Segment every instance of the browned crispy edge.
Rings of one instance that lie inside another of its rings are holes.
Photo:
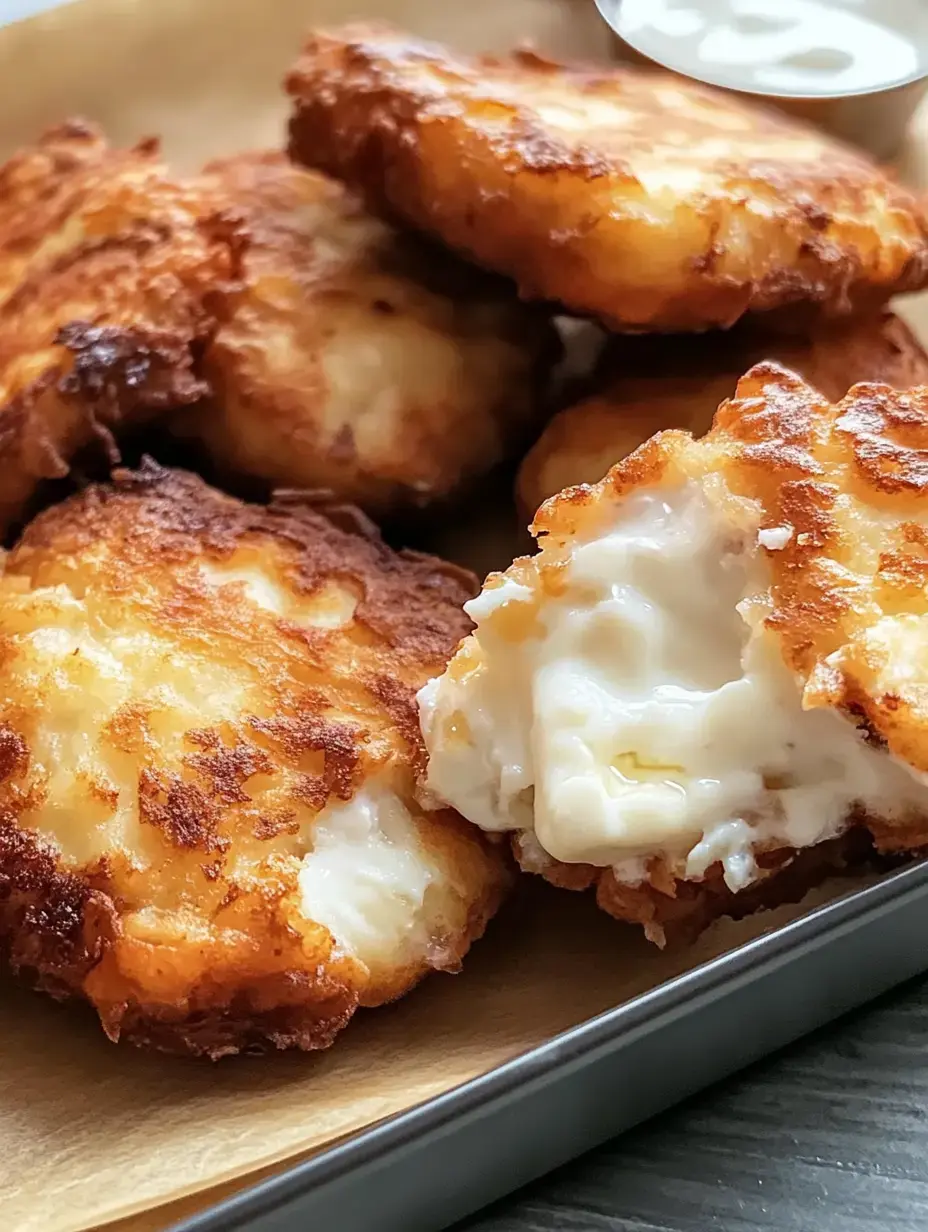
[[[184,1015],[163,1006],[125,1002],[96,1009],[108,1038],[172,1054],[217,1059],[241,1053],[252,1054],[292,1048],[308,1051],[328,1048],[359,1007],[383,1002],[364,1002],[353,983],[324,972],[283,970],[250,981],[224,1002],[216,1003],[215,990],[206,979],[190,991],[189,1002],[194,1008]],[[0,966],[25,985],[59,1000],[83,999],[82,986],[119,932],[118,910],[112,896],[106,892],[106,868],[102,863],[94,876],[80,876],[59,870],[54,855],[34,833],[20,829],[11,815],[0,815]],[[395,996],[402,996],[433,971],[457,973],[470,946],[482,936],[509,888],[510,878],[503,871],[470,910],[465,933],[397,982]]]
[[[659,886],[651,882],[632,886],[618,881],[611,869],[551,862],[540,874],[556,887],[578,891],[594,890],[599,907],[618,920],[641,926],[649,940],[660,946],[689,944],[719,918],[739,919],[786,904],[800,902],[808,892],[829,878],[883,868],[902,857],[903,853],[881,851],[866,825],[859,823],[837,837],[804,849],[783,848],[758,856],[762,877],[743,890],[733,891],[724,883],[722,866],[715,863],[699,881],[668,877]],[[925,836],[921,837],[921,848],[928,846]],[[518,860],[518,841],[514,839],[514,850]]]
[[[216,1060],[239,1054],[258,1055],[279,1050],[318,1051],[330,1047],[358,1009],[375,1008],[384,1004],[384,999],[368,1000],[339,986],[338,982],[321,980],[312,989],[309,1000],[297,1005],[277,1005],[267,1010],[253,1009],[236,1001],[205,1013],[193,1013],[183,1019],[173,1019],[156,1007],[128,1006],[114,1026],[102,1020],[109,1038],[162,1052]],[[394,995],[386,999],[396,1001],[433,973],[460,974],[468,949],[483,936],[491,919],[496,915],[511,886],[511,875],[501,875],[469,912],[466,931],[450,946],[445,946],[428,956],[427,964],[396,981]],[[293,980],[292,972],[276,977],[282,992],[292,994]]]

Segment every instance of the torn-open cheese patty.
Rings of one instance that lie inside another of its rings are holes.
[[[460,606],[471,590],[469,575],[428,557],[394,553],[361,521],[342,512],[338,524],[305,505],[249,506],[223,496],[195,477],[147,465],[50,509],[28,527],[0,576],[0,947],[16,973],[56,996],[82,994],[95,1006],[110,1037],[216,1057],[248,1047],[326,1047],[359,1005],[376,1005],[402,994],[430,969],[454,969],[496,908],[506,879],[505,864],[484,837],[450,811],[425,816],[413,796],[423,757],[415,706],[416,688],[441,669],[468,625]]]
[[[751,369],[702,442],[676,430],[655,436],[594,486],[569,489],[542,506],[533,528],[541,550],[491,578],[467,610],[478,625],[444,673],[419,693],[431,791],[488,831],[512,831],[522,866],[570,884],[564,865],[585,866],[607,909],[645,921],[660,939],[661,922],[642,908],[641,891],[674,898],[689,884],[721,880],[730,894],[749,887],[793,855],[862,822],[883,849],[908,849],[928,843],[928,708],[928,518],[923,501],[928,478],[928,389],[899,394],[885,385],[858,385],[835,406],[787,371],[766,363]]]

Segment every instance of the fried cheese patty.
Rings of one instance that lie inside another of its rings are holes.
[[[415,690],[442,666],[469,625],[460,605],[473,590],[470,575],[429,557],[393,551],[361,524],[338,525],[305,505],[249,506],[215,492],[194,476],[147,465],[53,507],[32,522],[5,562],[0,591],[0,949],[15,973],[55,996],[82,995],[94,1006],[109,1037],[213,1058],[248,1048],[326,1048],[359,1006],[375,1006],[403,994],[431,969],[454,970],[499,903],[508,875],[500,852],[452,811],[425,815],[412,794],[424,758],[415,706]]]
[[[543,376],[557,357],[556,335],[545,313],[519,303],[512,284],[484,273],[415,236],[399,232],[371,216],[348,190],[325,176],[291,166],[283,154],[250,154],[215,163],[206,171],[206,185],[245,218],[247,239],[241,288],[230,299],[227,319],[205,353],[204,373],[216,397],[194,412],[177,417],[178,432],[199,437],[221,470],[281,487],[324,488],[379,515],[445,498],[530,442],[539,420]]]
[[[111,150],[97,130],[81,121],[72,121],[51,130],[0,168],[0,532],[21,516],[40,480],[67,475],[73,455],[99,437],[114,455],[111,432],[119,426],[201,398],[206,389],[194,370],[196,352],[215,325],[207,300],[232,275],[236,250],[231,230],[200,191],[172,180],[159,160],[156,142],[147,141],[130,150]]]
[[[678,77],[624,66],[564,65],[523,50],[504,57],[469,58],[380,26],[354,25],[312,37],[286,83],[295,101],[289,148],[295,160],[335,175],[364,192],[373,206],[436,236],[481,264],[515,278],[524,297],[557,301],[614,329],[689,330],[730,324],[745,313],[807,302],[828,313],[844,314],[854,305],[885,302],[893,292],[924,286],[928,277],[928,232],[923,208],[914,195],[887,177],[869,158],[800,123]]]
[[[928,680],[928,388],[901,394],[882,384],[858,384],[835,406],[787,370],[762,363],[740,381],[735,399],[722,405],[706,438],[670,430],[652,438],[595,485],[569,489],[542,505],[533,526],[541,550],[491,578],[466,609],[478,625],[444,673],[419,693],[431,792],[488,831],[510,831],[521,866],[566,886],[596,885],[601,906],[619,917],[639,921],[658,942],[682,905],[706,917],[759,888],[773,869],[811,860],[854,827],[863,828],[880,851],[910,851],[928,845],[928,750],[925,702]]]
[[[569,486],[597,481],[616,463],[658,431],[681,427],[700,437],[708,431],[718,405],[734,393],[740,374],[767,358],[799,374],[830,401],[838,401],[852,385],[862,381],[881,382],[903,390],[928,383],[928,356],[905,323],[889,312],[843,324],[823,325],[807,336],[775,334],[747,320],[729,331],[702,335],[614,337],[606,347],[593,383],[598,392],[556,414],[524,460],[518,476],[517,495],[521,508],[531,516],[544,500]]]

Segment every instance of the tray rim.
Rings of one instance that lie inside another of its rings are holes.
[[[253,1220],[269,1215],[288,1202],[300,1200],[394,1154],[404,1152],[470,1118],[542,1086],[654,1032],[724,994],[759,981],[804,954],[830,945],[928,896],[928,856],[886,874],[873,884],[851,890],[641,993],[468,1080],[435,1097],[360,1130],[310,1158],[288,1167],[284,1161],[281,1171],[171,1226],[166,1232],[246,1232]],[[923,969],[928,971],[928,946]]]

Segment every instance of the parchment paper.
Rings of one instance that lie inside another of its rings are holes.
[[[351,1132],[427,1099],[798,913],[794,907],[738,924],[720,924],[690,950],[662,955],[635,932],[606,919],[588,900],[525,881],[518,898],[496,922],[459,977],[437,976],[397,1006],[361,1014],[332,1051],[318,1056],[288,1055],[210,1065],[152,1056],[106,1043],[89,1011],[53,1004],[1,984],[0,1000],[0,1227],[11,1232],[71,1232],[118,1220],[118,1232],[155,1232],[285,1161],[300,1158]],[[554,52],[606,56],[609,42],[589,0],[367,0],[359,4],[330,0],[82,0],[0,31],[0,72],[6,103],[0,115],[0,155],[31,139],[43,126],[75,113],[102,121],[116,142],[159,132],[178,166],[193,167],[209,156],[281,140],[286,109],[278,84],[309,25],[377,14],[468,48],[505,47],[525,37]],[[848,889],[847,881],[816,893],[817,901]]]

